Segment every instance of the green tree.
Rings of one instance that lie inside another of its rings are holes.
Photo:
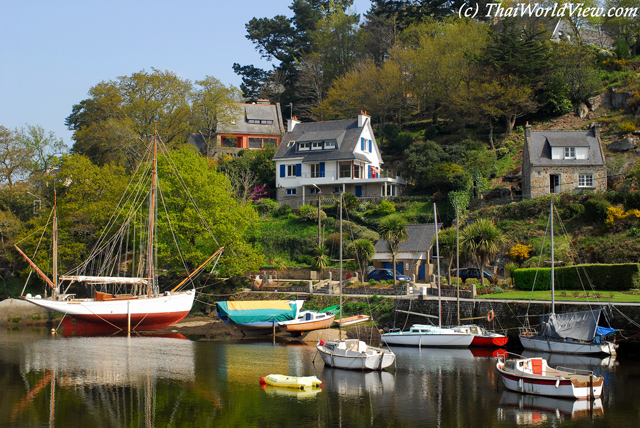
[[[375,253],[375,249],[373,243],[367,239],[357,239],[349,244],[347,247],[347,253],[348,257],[354,258],[357,264],[360,274],[361,281],[364,281],[366,274],[366,270]]]
[[[325,269],[328,265],[329,259],[325,246],[321,245],[315,249],[315,254],[312,261],[312,268],[319,272],[321,279]]]
[[[392,266],[394,278],[394,286],[397,282],[396,277],[396,257],[400,244],[408,239],[408,233],[406,229],[406,222],[400,215],[396,214],[387,217],[382,220],[379,225],[378,230],[381,238],[387,241],[389,250],[392,255]]]
[[[498,228],[488,219],[478,219],[473,223],[466,227],[461,233],[462,247],[467,253],[473,255],[478,263],[481,274],[481,285],[484,286],[484,268],[489,260],[491,259],[499,252],[504,241],[504,237]]]
[[[17,181],[26,177],[30,171],[31,163],[31,154],[27,147],[20,143],[13,132],[3,126],[0,126],[0,183],[7,183],[11,188]]]
[[[144,71],[120,77],[116,81],[102,82],[89,90],[90,97],[73,106],[71,115],[66,118],[66,124],[73,133],[74,144],[72,149],[74,153],[86,155],[94,162],[102,165],[114,161],[134,169],[142,158],[149,141],[153,138],[156,126],[165,143],[171,146],[185,142],[189,133],[190,107],[188,103],[192,86],[190,81],[181,79],[175,73],[153,69],[151,73]]]
[[[69,151],[62,139],[57,138],[54,132],[51,131],[47,133],[41,125],[27,125],[26,128],[20,128],[16,133],[16,137],[22,146],[26,148],[31,155],[32,162],[31,173],[45,173],[49,171],[53,168],[59,166],[61,156]]]
[[[232,86],[227,87],[214,77],[208,75],[204,80],[196,81],[198,88],[193,91],[191,97],[191,117],[190,122],[191,128],[197,132],[202,137],[205,142],[205,155],[209,156],[211,147],[215,146],[216,138],[221,128],[232,123],[236,119],[238,108],[234,103],[241,101],[241,96],[238,90]]]
[[[636,56],[639,52],[640,44],[640,14],[636,12],[632,17],[629,13],[625,16],[615,17],[604,17],[603,28],[617,40],[624,43],[629,50],[632,56]],[[637,8],[638,4],[636,0],[605,0],[605,9],[624,8]]]
[[[412,179],[418,187],[425,187],[428,183],[427,178],[429,169],[443,161],[447,157],[443,149],[436,143],[432,141],[427,140],[423,141],[418,141],[411,145],[404,153],[404,161],[403,166],[408,177]]]
[[[456,257],[457,251],[456,228],[448,228],[439,231],[438,236],[439,253],[447,262],[447,280],[449,285],[452,285],[451,278],[451,266]],[[432,243],[432,245],[435,245],[435,236]]]

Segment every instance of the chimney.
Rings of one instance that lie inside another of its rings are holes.
[[[258,105],[270,105],[270,103],[268,99],[258,99],[257,102]]]
[[[595,136],[598,141],[600,141],[600,127],[599,122],[595,122],[593,125],[594,136]]]
[[[299,123],[301,123],[302,122],[298,121],[296,116],[295,116],[287,122],[287,132],[292,132],[295,126]]]
[[[370,120],[370,116],[367,115],[366,111],[362,111],[362,109],[360,113],[358,116],[358,127],[360,128],[364,127],[364,126],[368,119],[369,120]]]

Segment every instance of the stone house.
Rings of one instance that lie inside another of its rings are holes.
[[[424,280],[429,279],[434,272],[434,265],[432,261],[436,256],[436,252],[435,248],[432,244],[435,236],[435,223],[427,224],[407,225],[405,228],[408,234],[408,241],[401,242],[396,257],[396,270],[398,273],[410,276],[415,274],[416,280]],[[374,245],[375,253],[372,259],[375,268],[381,268],[392,269],[392,255],[388,248],[388,244],[386,240],[381,239]],[[446,271],[446,267],[441,264],[441,274]],[[439,222],[437,230],[442,230],[443,225]]]
[[[333,194],[348,192],[361,199],[391,197],[400,195],[406,183],[401,177],[390,177],[382,168],[383,161],[373,133],[369,116],[364,113],[353,119],[307,123],[302,123],[292,119],[288,124],[287,131],[273,159],[276,164],[277,203],[290,205],[294,209],[317,200],[320,196],[334,200]]]
[[[600,140],[600,132],[598,124],[585,131],[532,131],[531,126],[527,124],[525,131],[522,172],[522,196],[529,199],[564,192],[589,191],[596,192],[604,192],[607,188],[607,175],[604,155]]]

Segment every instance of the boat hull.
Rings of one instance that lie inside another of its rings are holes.
[[[480,336],[476,335],[473,339],[470,346],[485,347],[500,347],[505,346],[508,341],[508,337],[504,336],[493,337],[487,336]]]
[[[381,341],[388,345],[408,346],[429,347],[441,347],[462,348],[469,347],[474,337],[468,334],[446,333],[439,334],[435,333],[426,334],[414,333],[400,332],[398,333],[388,333],[382,334]]]
[[[590,342],[582,342],[576,341],[572,342],[549,339],[532,336],[524,336],[520,335],[520,340],[523,347],[527,350],[539,352],[572,354],[603,354],[616,355],[617,344],[607,341],[597,344]]]
[[[323,383],[315,376],[290,376],[275,374],[269,374],[260,380],[270,386],[299,389],[318,387]]]
[[[342,341],[322,341],[317,344],[317,349],[325,365],[330,367],[354,370],[382,370],[394,364],[395,360],[395,355],[392,351],[384,349],[368,346],[361,341],[358,349],[352,348],[347,344],[346,348],[343,348],[338,344]],[[347,339],[345,342],[351,342]]]
[[[600,397],[602,393],[604,381],[602,377],[582,375],[574,375],[556,370],[550,369],[546,366],[546,362],[543,363],[545,369],[539,372],[538,374],[534,373],[507,369],[504,361],[499,360],[496,365],[497,370],[500,374],[504,385],[509,390],[517,392],[535,395],[556,397],[560,398],[583,399],[596,399]]]
[[[329,327],[333,324],[335,315],[321,320],[307,321],[294,321],[279,323],[279,327],[281,331],[285,332],[296,333],[302,333],[314,330],[330,328]]]
[[[343,327],[344,327],[361,323],[368,321],[371,317],[367,315],[359,315],[357,316],[356,316],[335,320],[335,322],[338,326]]]
[[[93,299],[73,299],[57,301],[53,300],[25,297],[28,302],[65,315],[62,324],[65,330],[127,330],[129,325],[131,330],[154,330],[164,328],[180,321],[188,315],[192,307],[196,292],[190,290],[185,292],[171,293],[155,297],[140,296],[136,298],[98,301]]]

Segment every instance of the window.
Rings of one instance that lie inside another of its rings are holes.
[[[294,140],[292,140],[288,142],[287,147],[291,147],[297,142]]]
[[[564,158],[567,159],[574,159],[576,158],[575,149],[574,147],[565,147],[564,151],[565,153]]]
[[[311,178],[317,178],[324,177],[324,167],[323,169],[320,163],[315,163],[317,164],[310,164],[311,172]]]
[[[299,151],[305,151],[310,149],[310,143],[308,142],[302,142],[300,143],[299,144]]]
[[[277,147],[278,143],[278,140],[275,138],[266,138],[262,141],[264,141],[264,146],[270,146]]]
[[[287,188],[286,191],[287,196],[295,196],[296,194],[296,188]]]
[[[222,147],[237,147],[237,138],[235,137],[228,137],[224,136],[226,137],[222,137]]]
[[[252,124],[273,125],[273,120],[255,119],[247,119],[247,123]]]
[[[342,187],[336,186],[334,188],[334,192],[332,193],[342,193]]]
[[[336,147],[336,141],[326,141],[325,144],[325,149],[335,149]]]
[[[249,138],[249,148],[252,149],[261,149],[262,147],[262,138]]]
[[[319,189],[316,187],[311,187],[309,188],[310,190],[310,194],[313,195],[320,193]]]
[[[353,177],[356,178],[361,178],[360,175],[361,168],[360,165],[356,164],[354,166],[353,173]]]
[[[342,178],[350,178],[351,176],[351,163],[349,162],[341,162],[339,165],[339,177]]]
[[[311,149],[314,150],[318,150],[322,149],[322,142],[320,141],[318,142],[312,142]]]
[[[297,176],[296,175],[296,165],[294,164],[289,164],[291,165],[287,165],[287,172],[286,176],[289,177]]]
[[[593,187],[593,174],[579,174],[578,177],[578,187]]]

